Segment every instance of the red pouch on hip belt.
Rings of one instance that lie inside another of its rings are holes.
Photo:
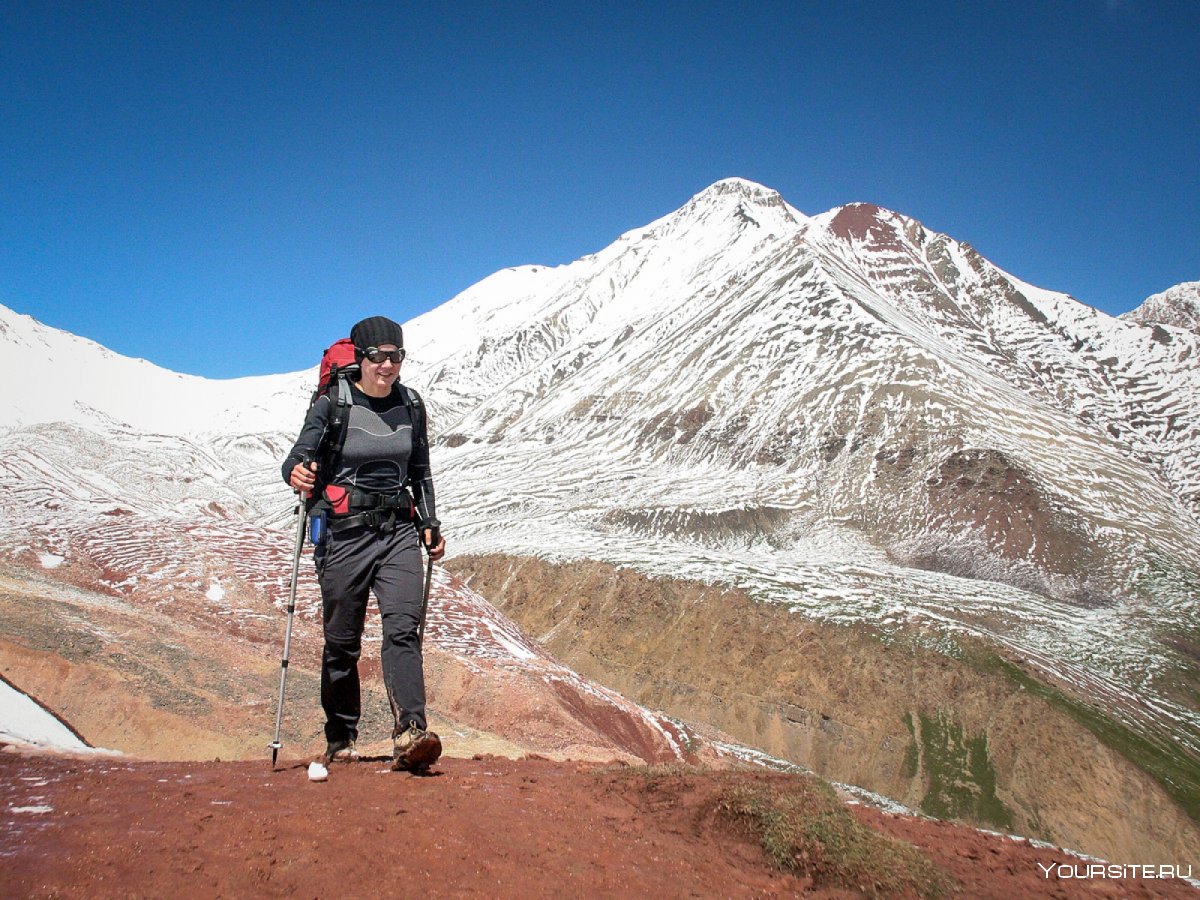
[[[337,485],[327,485],[324,489],[324,497],[329,504],[332,511],[335,515],[344,515],[349,513],[350,500],[349,491],[344,487]]]

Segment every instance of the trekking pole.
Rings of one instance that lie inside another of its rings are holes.
[[[280,739],[284,702],[286,678],[289,663],[291,635],[295,609],[299,564],[304,542],[307,513],[304,501],[304,495],[298,491],[296,512],[298,520],[292,565],[289,597],[287,611],[288,615],[280,677],[278,706],[276,715],[274,739],[270,746],[272,753],[272,769],[276,766],[278,752],[282,746]]]
[[[429,552],[431,548],[427,546],[427,564],[426,568],[424,589],[418,633],[418,641],[419,645],[423,650],[423,636],[425,628],[433,565],[433,560]],[[436,545],[438,536],[437,529],[433,529],[431,536],[433,545]]]

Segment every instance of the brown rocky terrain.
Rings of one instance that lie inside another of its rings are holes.
[[[1157,765],[1176,765],[1183,778],[1196,778],[1197,766],[1181,749],[1138,742],[1055,687],[1042,683],[985,645],[964,643],[955,657],[921,648],[918,642],[886,641],[862,628],[833,627],[790,613],[784,606],[756,603],[734,590],[645,576],[599,563],[552,565],[534,559],[493,556],[453,558],[448,565],[573,668],[641,703],[689,720],[709,723],[743,742],[807,767],[827,778],[866,787],[934,815],[1037,837],[1120,862],[1194,860],[1200,847],[1200,828],[1168,791],[1178,784],[1151,774]]]
[[[522,897],[577,896],[911,896],[1194,897],[1197,893],[1183,881],[1140,877],[1084,877],[1088,862],[1052,849],[947,823],[832,805],[829,794],[807,776],[676,768],[631,768],[485,756],[443,760],[428,778],[390,772],[378,758],[335,768],[327,782],[308,781],[303,762],[290,757],[274,770],[264,761],[233,763],[174,763],[22,753],[0,746],[0,869],[5,897],[338,896],[349,894]],[[781,817],[766,827],[759,810],[806,814]]]
[[[948,538],[912,561],[921,567],[969,578],[998,578],[1023,589],[1052,596],[1081,605],[1112,604],[1112,593],[1093,576],[1102,568],[1101,554],[1077,531],[1077,519],[1062,500],[1053,505],[1042,493],[1030,475],[997,450],[964,450],[951,453],[940,465],[936,476],[927,481],[929,505],[935,520],[948,534],[969,534],[988,545],[988,554],[965,552],[962,545]],[[1007,561],[1008,566],[1002,569],[993,564],[993,556]],[[1022,560],[1034,564],[1022,570]]]
[[[273,734],[285,616],[277,611],[266,627],[224,615],[200,597],[178,591],[170,605],[65,586],[26,570],[10,568],[0,575],[0,675],[67,721],[92,745],[161,760],[243,759],[263,756]],[[462,753],[538,753],[563,759],[674,762],[715,756],[682,725],[663,720],[562,667],[460,582],[439,572],[427,629],[426,674],[432,724]],[[315,754],[324,748],[319,701],[320,623],[302,611],[295,617],[282,739],[285,746]],[[361,669],[363,686],[362,744],[369,753],[389,750],[391,721],[378,658],[378,611],[372,608]]]

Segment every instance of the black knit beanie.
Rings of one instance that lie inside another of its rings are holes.
[[[403,348],[403,332],[401,326],[388,318],[381,316],[375,316],[363,320],[354,325],[350,333],[351,340],[355,347],[361,350],[365,350],[370,347],[379,347],[385,344],[392,344],[399,348]]]

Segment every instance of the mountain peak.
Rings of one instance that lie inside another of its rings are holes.
[[[746,179],[731,177],[716,182],[694,196],[678,210],[638,231],[639,235],[658,234],[663,227],[672,230],[703,224],[706,228],[715,225],[722,230],[732,224],[735,233],[744,233],[749,226],[751,232],[762,230],[762,234],[779,233],[792,229],[806,220],[804,215],[786,203],[777,191]]]
[[[714,183],[693,197],[693,201],[708,198],[712,199],[734,195],[747,199],[763,200],[769,203],[782,202],[782,197],[777,191],[755,182],[738,177],[728,177]]]
[[[1120,318],[1146,325],[1174,325],[1200,334],[1200,281],[1180,283],[1164,291],[1151,296],[1135,309],[1122,315]]]

